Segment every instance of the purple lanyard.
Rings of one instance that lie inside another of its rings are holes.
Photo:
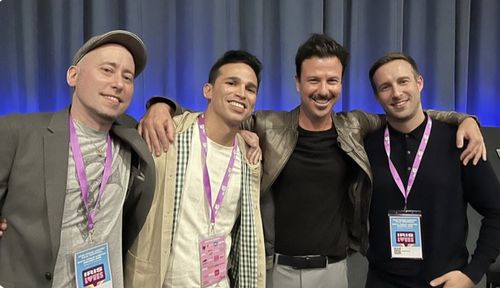
[[[110,135],[108,134],[106,143],[107,145],[105,162],[103,174],[98,196],[97,197],[93,208],[89,209],[89,187],[82,155],[78,139],[73,122],[71,115],[69,118],[70,142],[71,150],[72,150],[78,179],[80,186],[82,199],[85,207],[87,219],[87,226],[90,233],[94,228],[97,209],[111,173],[112,163],[112,144]]]
[[[425,128],[423,136],[420,142],[417,154],[415,157],[409,177],[406,190],[405,189],[402,181],[390,157],[390,138],[389,133],[388,126],[386,126],[384,134],[384,143],[386,154],[388,158],[389,166],[391,174],[399,189],[403,195],[405,202],[404,210],[406,210],[408,195],[409,195],[418,171],[430,136],[432,125],[432,121],[430,117],[428,117],[428,121]]]
[[[207,139],[205,127],[205,118],[203,113],[198,118],[198,124],[200,137],[202,157],[203,181],[204,191],[211,211],[210,216],[211,225],[212,229],[213,229],[217,215],[222,203],[231,175],[234,164],[237,149],[236,137],[233,142],[233,147],[232,151],[226,171],[222,182],[218,192],[216,200],[212,207],[212,193],[209,175],[206,162],[208,145],[207,144]]]

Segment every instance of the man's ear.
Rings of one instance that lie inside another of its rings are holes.
[[[69,67],[67,71],[67,84],[71,87],[75,87],[79,70],[79,69],[77,66],[73,65]]]
[[[424,80],[422,76],[420,74],[417,79],[417,85],[420,93],[423,90],[424,86]]]
[[[300,92],[300,81],[299,76],[296,75],[295,78],[295,84],[296,90],[299,94]]]
[[[212,98],[213,85],[210,83],[205,83],[203,87],[203,92],[204,96],[207,100],[211,100]]]

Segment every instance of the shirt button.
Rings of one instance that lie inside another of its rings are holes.
[[[49,281],[52,280],[52,273],[48,272],[46,272],[44,276],[45,276],[45,279]]]
[[[410,171],[411,171],[412,168],[411,167],[407,167],[407,170]]]
[[[405,134],[405,138],[408,138],[410,136],[407,134]]]
[[[411,151],[408,150],[407,153],[409,156],[411,153]]]

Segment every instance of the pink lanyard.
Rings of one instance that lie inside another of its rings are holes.
[[[231,175],[234,164],[237,149],[236,137],[233,142],[233,147],[232,151],[226,171],[222,182],[218,192],[216,200],[212,207],[212,193],[209,175],[206,162],[208,145],[207,144],[207,139],[205,127],[205,121],[204,114],[201,114],[198,118],[198,124],[200,137],[202,157],[203,181],[204,190],[211,212],[210,214],[211,228],[213,230],[218,212],[221,206]]]
[[[82,155],[75,128],[71,116],[69,118],[70,144],[77,173],[78,181],[80,185],[82,199],[85,207],[87,219],[87,226],[90,233],[94,228],[97,209],[111,173],[112,163],[112,144],[110,135],[108,134],[106,143],[107,145],[105,162],[103,174],[98,196],[97,197],[93,208],[89,209],[89,187]]]
[[[409,177],[406,190],[405,189],[402,181],[390,157],[390,139],[388,127],[387,125],[384,132],[384,145],[387,157],[388,157],[389,167],[393,178],[397,185],[399,189],[403,195],[405,202],[404,210],[406,210],[408,195],[409,195],[421,163],[430,135],[432,127],[432,121],[430,117],[428,117],[428,121],[425,128],[423,136],[420,142],[417,154],[415,157]]]

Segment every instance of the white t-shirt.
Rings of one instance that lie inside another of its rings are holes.
[[[203,186],[203,179],[201,153],[201,147],[198,128],[194,127],[190,153],[178,216],[177,229],[173,238],[172,249],[169,260],[165,281],[163,287],[200,287],[200,266],[199,245],[200,237],[208,235],[210,224],[210,212]],[[231,244],[231,231],[240,213],[241,157],[238,149],[236,156],[230,180],[215,223],[215,235],[224,235],[226,246],[226,259],[229,255]],[[207,138],[208,149],[207,164],[212,191],[212,206],[216,199],[232,152],[232,147],[221,146]],[[229,287],[229,281],[227,277],[218,287]]]

